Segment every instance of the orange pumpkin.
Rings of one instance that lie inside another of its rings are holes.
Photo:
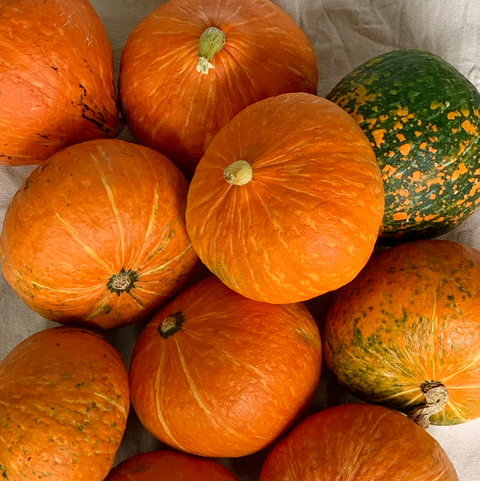
[[[8,207],[0,240],[0,258],[4,276],[16,293],[25,303],[44,317],[62,323],[72,323],[103,328],[117,327],[135,322],[161,306],[183,286],[195,268],[198,260],[186,232],[184,216],[188,183],[175,166],[164,156],[150,149],[118,140],[96,140],[75,145],[55,154],[42,166],[33,171],[20,188]]]
[[[480,251],[451,241],[425,240],[406,243],[390,249],[371,260],[364,269],[353,281],[338,292],[329,312],[324,332],[325,359],[342,384],[346,385],[358,396],[368,401],[382,404],[406,412],[421,425],[436,424],[458,424],[480,417],[480,326],[479,322],[480,304]]]
[[[47,479],[51,481],[102,481],[110,470],[125,429],[129,405],[128,375],[119,353],[99,335],[87,330],[69,327],[61,327],[42,331],[30,336],[13,349],[0,364],[0,474],[8,481]]]
[[[353,119],[338,106],[324,99],[306,93],[294,93],[263,100],[246,108],[224,127],[217,135],[199,164],[189,189],[186,214],[187,228],[195,250],[204,264],[230,288],[251,299],[274,303],[288,303],[306,300],[338,288],[353,279],[365,264],[372,253],[382,219],[384,202],[382,178],[370,143]]]
[[[130,370],[131,400],[139,419],[149,432],[168,445],[188,453],[213,457],[235,457],[249,454],[264,448],[293,423],[312,398],[318,384],[321,364],[321,345],[317,324],[302,304],[274,305],[252,301],[230,290],[213,275],[184,291],[155,315],[137,341],[132,356]]]
[[[116,136],[121,128],[119,124],[113,75],[112,51],[103,25],[88,0],[1,0],[0,5],[0,43],[2,51],[0,57],[0,164],[13,165],[39,164],[64,147],[86,140]]]
[[[307,418],[273,448],[262,467],[260,481],[335,481],[339,480],[358,481],[458,481],[458,477],[451,462],[438,442],[419,426],[401,414],[383,407],[366,404],[346,404],[326,409]]]
[[[308,39],[289,16],[270,0],[235,0],[228,2],[213,0],[168,0],[137,25],[128,38],[121,58],[119,82],[119,94],[129,128],[139,142],[165,154],[190,178],[213,136],[242,109],[256,101],[283,93],[300,91],[317,93],[318,70],[315,53]]]
[[[227,470],[224,466],[213,460],[195,457],[186,454],[163,450],[139,454],[132,457],[121,463],[109,473],[105,481],[159,481],[184,481],[238,481],[236,477]]]

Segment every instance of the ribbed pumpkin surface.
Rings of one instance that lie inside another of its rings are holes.
[[[100,336],[90,331],[69,327],[61,327],[42,331],[29,337],[12,350],[0,364],[0,473],[6,481],[37,481],[41,479],[52,481],[102,481],[111,467],[124,432],[129,408],[129,393],[127,372],[120,356],[115,349]]]
[[[273,448],[262,468],[260,481],[387,481],[458,481],[458,477],[451,462],[438,442],[419,426],[401,414],[382,407],[366,404],[347,404],[326,409],[307,418]]]
[[[381,169],[385,186],[385,213],[381,230],[381,242],[388,244],[409,240],[435,237],[452,229],[471,214],[480,200],[480,165],[479,160],[480,95],[475,87],[459,72],[441,58],[428,52],[413,50],[397,50],[374,58],[360,66],[341,80],[327,97],[342,107],[355,118],[371,142]]]
[[[13,165],[39,164],[54,153],[69,145],[83,141],[100,138],[112,138],[118,134],[118,117],[114,84],[112,51],[103,25],[88,0],[1,0],[0,5],[0,164]]]
[[[105,481],[219,481],[238,481],[236,477],[220,464],[214,460],[200,458],[181,453],[169,451],[156,451],[139,454],[128,459],[121,463],[109,473]]]
[[[256,302],[245,298],[229,289],[214,276],[210,276],[182,293],[156,313],[139,338],[133,351],[130,369],[131,399],[139,419],[152,434],[165,443],[184,452],[213,457],[234,457],[246,455],[264,448],[290,426],[312,398],[318,384],[321,365],[321,344],[317,324],[302,304],[276,305]]]
[[[349,282],[364,266],[372,252],[382,218],[384,201],[382,180],[371,146],[356,122],[334,103],[306,93],[286,94],[258,102],[242,111],[217,134],[198,166],[188,193],[186,218],[188,231],[196,252],[207,267],[232,289],[254,300],[275,303],[286,303],[302,301],[335,289]],[[240,159],[251,172],[251,179],[243,185],[231,184],[225,176],[225,170]]]
[[[103,328],[117,327],[135,322],[163,304],[183,286],[196,266],[198,259],[187,236],[184,217],[188,183],[175,166],[162,155],[150,149],[118,140],[98,140],[75,145],[55,154],[42,166],[33,171],[20,188],[7,209],[0,241],[0,259],[4,276],[16,293],[26,304],[46,318],[63,323],[74,323]]]
[[[480,417],[480,252],[452,241],[426,240],[407,243],[390,249],[370,261],[362,272],[348,285],[341,289],[330,310],[324,332],[324,345],[325,359],[340,381],[362,398],[406,411],[425,403],[422,389],[434,383],[441,383],[446,387],[449,397],[444,409],[429,419],[434,424],[457,424]]]
[[[219,2],[215,0],[168,0],[137,25],[128,38],[120,61],[119,94],[130,130],[139,142],[165,154],[190,178],[213,136],[232,118],[245,107],[262,99],[288,92],[304,91],[312,94],[317,92],[318,71],[315,53],[306,36],[289,16],[270,0],[234,0]],[[198,70],[200,37],[209,27],[216,27],[225,36],[223,46],[208,63],[212,66],[204,73]]]

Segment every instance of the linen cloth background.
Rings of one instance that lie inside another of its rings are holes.
[[[316,51],[319,70],[318,95],[325,96],[342,77],[360,64],[379,54],[399,48],[414,48],[428,50],[439,55],[454,66],[480,90],[480,2],[475,0],[273,0],[292,17],[310,39]],[[429,427],[428,432],[440,442],[455,466],[461,481],[480,481],[480,418],[462,425]],[[90,0],[104,24],[113,49],[115,72],[117,77],[121,52],[128,35],[137,23],[165,0]],[[0,274],[0,360],[22,340],[37,331],[57,325],[42,318],[22,304]],[[139,423],[132,408],[130,414],[126,433],[117,455],[115,464],[137,453],[162,448],[162,444],[151,436]],[[324,365],[321,383],[309,412],[314,412],[326,407],[346,402],[360,402],[338,385],[333,376]],[[0,167],[0,223],[12,196],[34,167]],[[266,450],[244,458],[219,460],[236,474],[241,481],[257,481]],[[480,209],[454,231],[442,237],[480,249]],[[133,345],[145,324],[141,324],[105,333],[107,337],[121,353],[128,368]],[[326,295],[308,302],[308,306],[319,322],[324,318],[330,297]],[[121,139],[133,140],[127,131],[123,131]]]

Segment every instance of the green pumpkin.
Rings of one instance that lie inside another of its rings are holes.
[[[385,212],[378,242],[385,244],[392,244],[411,240],[432,238],[448,232],[469,216],[480,201],[480,170],[479,155],[480,95],[476,88],[458,71],[438,56],[425,51],[411,50],[397,50],[378,56],[363,64],[342,79],[326,97],[340,106],[355,118],[371,142],[383,175],[385,191]]]

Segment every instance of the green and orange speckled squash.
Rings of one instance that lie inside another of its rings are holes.
[[[360,66],[341,80],[327,97],[341,106],[355,118],[371,142],[381,169],[385,186],[385,212],[379,241],[389,245],[402,241],[436,237],[452,229],[471,214],[480,200],[480,168],[479,159],[480,95],[474,86],[458,71],[439,57],[429,52],[414,50],[397,50],[374,58]]]
[[[402,244],[387,250],[370,261],[362,272],[349,284],[340,290],[329,311],[323,335],[325,360],[340,381],[363,399],[408,412],[417,420],[418,410],[432,393],[447,389],[448,400],[439,412],[430,416],[430,423],[443,425],[461,423],[480,417],[480,251],[454,242],[438,240],[422,240]]]
[[[127,371],[120,355],[102,336],[87,330],[69,327],[60,327],[45,330],[30,336],[14,348],[0,364],[0,480],[5,481],[102,481],[110,470],[125,429],[130,403]]]

